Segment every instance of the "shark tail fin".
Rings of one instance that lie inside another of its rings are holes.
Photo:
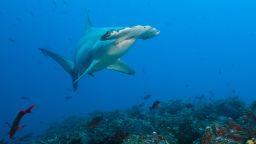
[[[65,58],[47,49],[43,48],[39,48],[41,52],[45,55],[49,56],[50,57],[54,60],[60,65],[61,65],[64,70],[69,73],[72,78],[72,81],[75,81],[77,79],[78,75],[74,70],[74,65],[72,61]],[[73,83],[73,90],[75,91],[77,89],[78,85],[77,83]]]

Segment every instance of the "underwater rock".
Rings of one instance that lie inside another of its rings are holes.
[[[152,132],[152,134],[140,135],[132,135],[127,138],[122,144],[178,144],[177,141],[174,136],[170,134],[171,135],[164,136],[160,135],[155,132]]]
[[[216,103],[216,113],[219,115],[224,115],[228,117],[230,117],[234,119],[236,119],[242,116],[245,108],[245,104],[237,97],[231,97],[229,98],[228,98],[222,101],[219,101],[217,105]]]
[[[126,110],[118,110],[110,112],[95,112],[86,117],[71,116],[65,119],[61,122],[56,123],[52,125],[46,130],[44,134],[30,141],[23,142],[27,144],[54,144],[58,143],[77,144],[155,144],[209,144],[214,143],[237,144],[249,142],[256,136],[256,102],[254,102],[248,107],[239,99],[236,97],[231,97],[221,100],[210,101],[201,100],[200,103],[196,102],[195,103],[176,100],[163,101],[158,109],[150,110],[146,107],[135,106]],[[92,124],[93,127],[88,126]]]

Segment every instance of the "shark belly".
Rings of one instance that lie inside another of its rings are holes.
[[[96,58],[97,62],[94,66],[89,72],[89,73],[93,73],[104,69],[108,67],[108,66],[113,64],[121,57],[125,54],[127,53],[130,48],[135,42],[136,39],[125,39],[127,40],[118,41],[118,40],[113,43],[113,44],[108,47],[104,54],[103,55],[101,51],[101,57]]]
[[[127,53],[130,47],[135,43],[136,39],[134,38],[129,38],[131,39],[120,40],[116,40],[115,45],[111,47],[107,53],[108,55],[112,57],[116,57],[120,58],[122,56],[126,53]]]

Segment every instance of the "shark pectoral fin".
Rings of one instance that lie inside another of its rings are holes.
[[[65,71],[67,71],[71,76],[73,73],[73,62],[67,59],[66,59],[63,57],[51,51],[44,48],[40,48],[41,52],[45,55],[49,56],[50,57],[54,60],[60,65],[62,66]]]
[[[89,74],[89,73],[98,61],[97,60],[93,60],[88,68],[75,80],[73,82],[73,86],[75,84],[82,78],[87,74]]]
[[[127,74],[132,75],[136,74],[135,73],[135,71],[130,67],[119,59],[120,60],[118,60],[113,64],[108,66],[107,69],[115,70],[116,71]]]
[[[41,52],[45,55],[49,56],[50,57],[54,60],[60,65],[61,65],[63,69],[71,75],[72,79],[72,81],[76,80],[78,78],[78,74],[73,70],[73,62],[51,51],[44,48],[40,48]],[[78,84],[76,83],[74,84],[73,85],[73,90],[75,91],[77,88]]]

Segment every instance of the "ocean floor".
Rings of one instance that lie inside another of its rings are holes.
[[[157,106],[152,105],[150,108],[142,104],[130,108],[126,110],[119,110],[108,112],[92,112],[88,117],[72,116],[68,117],[62,121],[51,125],[42,135],[35,137],[26,136],[18,138],[13,141],[16,144],[246,144],[255,144],[254,138],[256,138],[256,101],[247,106],[246,104],[237,97],[231,97],[220,100],[208,100],[199,97],[197,99],[185,101],[178,100],[158,101]],[[6,144],[3,139],[0,144]]]

